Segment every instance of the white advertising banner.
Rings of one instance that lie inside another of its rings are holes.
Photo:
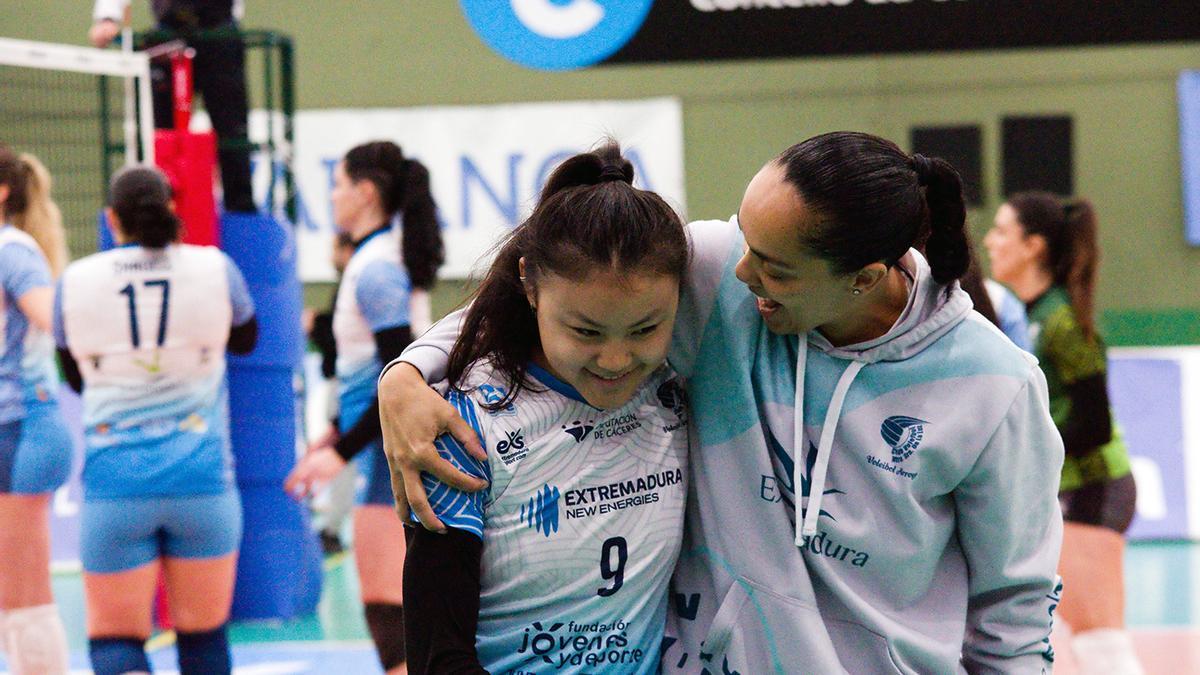
[[[637,186],[658,192],[683,215],[685,200],[681,104],[673,98],[630,101],[604,101],[394,109],[308,110],[296,114],[294,167],[298,194],[297,232],[300,275],[303,281],[331,281],[335,275],[329,260],[333,231],[329,198],[334,167],[345,152],[357,144],[374,140],[393,140],[409,155],[428,166],[442,224],[447,260],[439,275],[444,278],[467,278],[498,239],[526,217],[548,175],[566,157],[596,145],[607,136],[619,141],[635,167]]]

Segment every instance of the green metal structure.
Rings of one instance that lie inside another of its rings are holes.
[[[220,148],[250,147],[251,152],[263,153],[272,164],[266,204],[279,204],[277,190],[283,189],[282,205],[289,220],[295,219],[296,191],[291,159],[294,136],[295,99],[295,70],[293,41],[288,35],[268,30],[221,30],[202,31],[186,36],[201,40],[241,40],[246,47],[248,72],[247,80],[250,109],[266,110],[267,130],[265,139],[259,143],[235,139],[221,139]],[[120,89],[112,86],[107,77],[101,76],[99,80],[100,112],[100,146],[102,150],[102,191],[123,159],[126,148],[119,124],[112,124],[113,94]],[[135,34],[134,47],[138,50],[184,37],[170,31],[156,30]],[[282,164],[282,171],[275,171],[275,162]]]

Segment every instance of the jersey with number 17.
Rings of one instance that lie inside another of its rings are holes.
[[[524,389],[511,404],[493,412],[484,407],[505,397],[502,381],[482,365],[468,375],[470,394],[452,390],[449,399],[480,434],[490,457],[486,466],[466,455],[448,435],[438,439],[439,452],[467,471],[490,479],[490,489],[467,496],[425,476],[431,506],[447,525],[472,532],[483,540],[480,608],[476,644],[481,664],[492,673],[656,673],[665,622],[668,583],[680,550],[686,491],[687,412],[683,390],[666,366],[650,376],[626,406],[603,411],[587,404],[575,390],[531,363],[528,370],[535,389]]]
[[[233,483],[233,466],[229,447],[225,352],[231,326],[244,324],[255,312],[242,276],[228,256],[213,247],[173,245],[160,249],[126,246],[86,257],[71,264],[64,272],[56,299],[55,332],[57,344],[70,350],[84,379],[83,418],[87,454],[82,474],[86,498],[173,496],[222,493]]]

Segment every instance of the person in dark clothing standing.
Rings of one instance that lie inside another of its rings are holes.
[[[151,0],[151,8],[157,22],[157,28],[174,32],[195,50],[193,69],[195,87],[203,95],[206,108],[221,146],[218,152],[223,191],[223,206],[226,211],[251,212],[256,210],[252,192],[247,123],[248,104],[245,77],[245,47],[236,31],[241,2],[236,0]],[[105,47],[120,33],[123,14],[130,0],[95,0],[92,27],[89,32],[89,41],[96,47]],[[151,72],[155,126],[161,129],[173,129],[172,86],[169,65],[159,60],[152,63]],[[214,31],[227,34],[213,35]]]

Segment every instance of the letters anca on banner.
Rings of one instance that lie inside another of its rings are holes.
[[[328,281],[335,276],[329,261],[333,232],[330,196],[333,171],[341,157],[353,146],[371,140],[392,140],[429,168],[446,248],[446,263],[439,273],[442,278],[466,278],[497,241],[527,215],[547,177],[560,162],[610,136],[622,144],[635,167],[638,187],[656,190],[681,213],[685,204],[681,105],[677,99],[521,104],[492,106],[300,111],[296,116],[294,169],[298,194],[297,237],[300,274],[303,281]],[[255,177],[264,185],[266,175]]]

